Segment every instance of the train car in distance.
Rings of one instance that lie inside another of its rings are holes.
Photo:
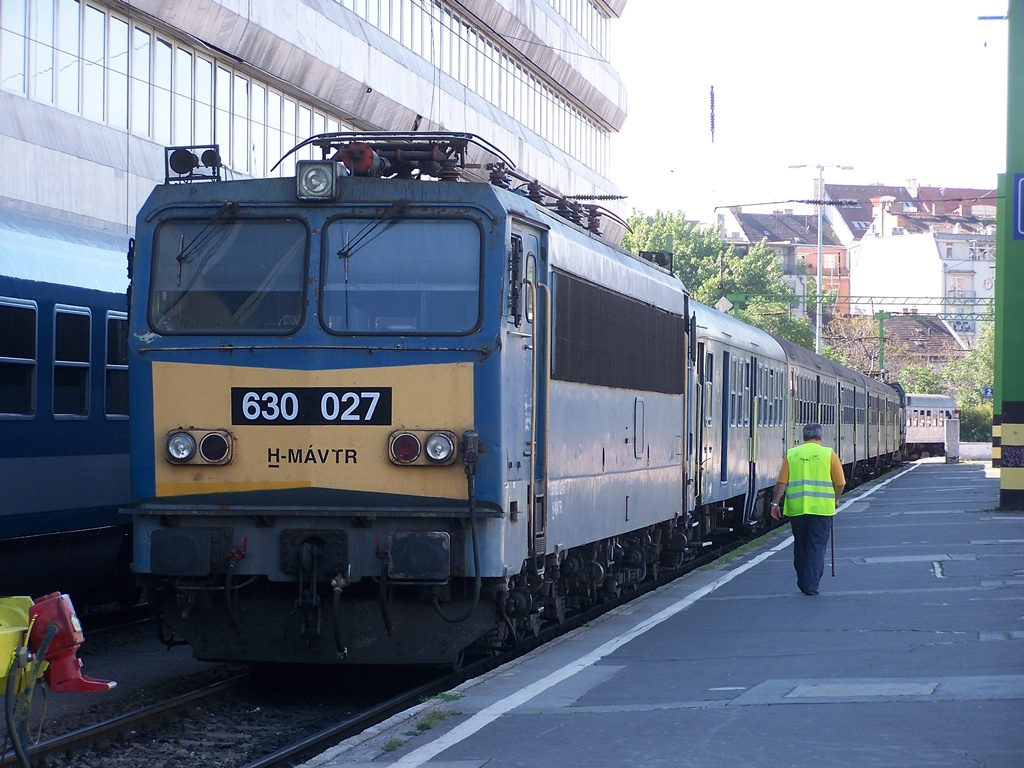
[[[691,300],[696,322],[696,362],[690,422],[695,448],[694,516],[700,521],[699,541],[724,527],[739,530],[754,530],[763,526],[775,481],[787,450],[802,442],[802,426],[812,421],[823,425],[823,444],[838,452],[850,486],[885,472],[902,459],[902,411],[900,390],[819,356],[811,351]]]
[[[959,460],[960,413],[954,399],[945,395],[907,393],[906,398],[906,429],[907,457],[912,460],[931,457],[945,456],[948,463],[955,463]]]
[[[130,600],[135,582],[129,570],[130,546],[129,520],[118,512],[130,499],[129,481],[126,262],[128,236],[102,233],[69,223],[59,224],[21,212],[5,210],[0,214],[0,490],[0,595],[47,594],[54,591],[73,592],[80,606]]]

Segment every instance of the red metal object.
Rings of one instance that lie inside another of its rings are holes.
[[[45,651],[44,659],[49,665],[44,674],[48,687],[54,692],[96,692],[107,691],[116,686],[116,682],[91,678],[81,673],[82,663],[76,656],[77,651],[84,641],[82,629],[69,596],[55,592],[35,600],[29,611],[29,619],[32,627],[28,644],[29,650],[34,653],[38,652],[49,627],[55,624],[56,633]]]

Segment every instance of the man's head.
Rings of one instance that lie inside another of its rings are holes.
[[[804,424],[803,431],[803,441],[817,440],[820,441],[823,436],[823,429],[821,424],[813,423]]]

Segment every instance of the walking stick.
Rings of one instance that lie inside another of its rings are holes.
[[[831,574],[834,578],[836,574],[835,565],[835,547],[834,524],[834,514],[830,519],[830,535],[831,557]]]

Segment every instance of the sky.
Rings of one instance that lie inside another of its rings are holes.
[[[621,19],[611,22],[611,61],[627,88],[628,116],[621,132],[612,139],[612,179],[626,197],[627,210],[684,212],[688,218],[711,223],[717,206],[743,205],[745,211],[766,213],[792,207],[797,213],[814,211],[813,207],[775,201],[813,198],[818,166],[852,166],[852,170],[825,167],[825,183],[905,185],[910,178],[928,186],[992,189],[1005,166],[1006,130],[1007,21],[977,18],[1006,15],[1007,0],[628,0]],[[713,85],[715,128],[712,142],[709,97]]]

